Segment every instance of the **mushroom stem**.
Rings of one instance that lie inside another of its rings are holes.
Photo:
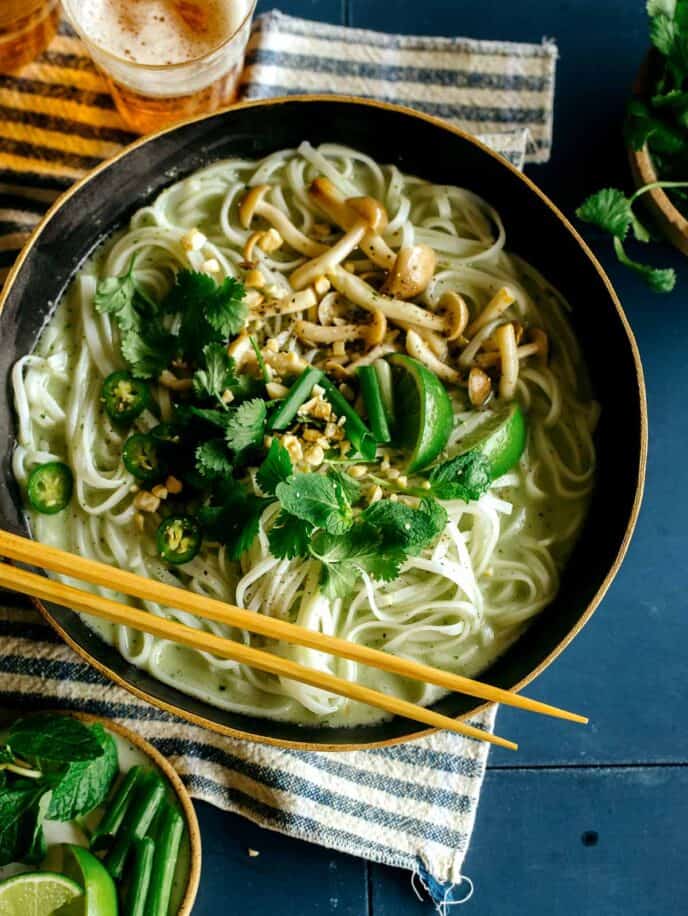
[[[359,215],[349,204],[344,196],[327,177],[319,177],[314,180],[309,189],[311,197],[332,222],[346,230],[350,229],[358,219]],[[392,268],[397,257],[394,252],[376,231],[369,230],[362,238],[360,247],[365,251],[372,261],[388,270]]]
[[[304,320],[297,320],[294,324],[294,332],[296,336],[310,343],[320,343],[329,344],[338,341],[350,342],[360,338],[360,326],[356,324],[348,324],[324,326]]]
[[[501,374],[499,386],[499,394],[501,398],[508,400],[513,398],[518,380],[519,368],[515,330],[513,324],[509,323],[500,326],[495,330],[494,335],[498,345],[501,364]]]
[[[380,310],[389,320],[402,322],[442,333],[445,329],[445,322],[444,318],[412,303],[386,297],[380,294],[357,276],[348,272],[337,266],[327,273],[333,286],[342,294],[355,304],[369,311]]]
[[[335,266],[339,264],[347,258],[349,254],[357,248],[368,228],[364,221],[360,220],[330,248],[316,258],[305,263],[292,272],[289,279],[293,288],[299,290],[313,282],[316,278],[325,274]]]
[[[279,299],[262,302],[251,308],[252,316],[264,318],[304,311],[317,305],[317,297],[312,287],[304,290],[287,295]]]
[[[443,380],[453,384],[458,384],[461,378],[458,372],[436,357],[427,343],[416,330],[411,329],[407,331],[406,340],[406,349],[408,354],[421,362],[425,365],[436,375]]]
[[[476,357],[475,362],[478,366],[486,368],[500,364],[501,356],[499,350],[491,350],[486,352],[481,353]],[[517,347],[516,351],[516,355],[519,361],[542,353],[539,343],[531,342]]]
[[[486,325],[502,314],[515,300],[513,293],[505,287],[502,287],[493,297],[483,310],[465,330],[465,337],[471,338]]]
[[[269,185],[258,185],[250,190],[239,205],[239,216],[241,224],[245,230],[249,228],[255,215],[261,216],[275,228],[291,248],[310,258],[314,258],[328,250],[328,246],[311,239],[300,231],[283,211],[265,200],[265,195],[269,189]]]

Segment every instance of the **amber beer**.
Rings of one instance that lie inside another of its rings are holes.
[[[6,72],[15,70],[31,61],[45,49],[55,35],[59,22],[60,13],[59,0],[0,0],[0,71]]]
[[[233,101],[236,95],[256,0],[64,0],[64,5],[73,24],[87,44],[92,57],[106,75],[116,105],[127,125],[137,132],[146,133],[171,123],[216,109]]]

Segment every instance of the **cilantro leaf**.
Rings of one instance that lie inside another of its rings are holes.
[[[94,304],[97,311],[101,314],[108,314],[113,315],[122,331],[128,330],[137,324],[139,317],[134,305],[137,290],[133,275],[133,261],[127,275],[116,277],[108,277],[100,281],[97,286],[94,298]]]
[[[588,197],[576,211],[578,218],[595,225],[620,239],[624,239],[627,234],[632,218],[631,206],[629,200],[620,190],[613,188],[605,188]]]
[[[308,556],[310,542],[314,529],[310,523],[303,520],[282,510],[279,514],[268,534],[268,539],[271,552],[275,557],[291,559],[298,556]]]
[[[175,336],[164,330],[158,321],[144,322],[139,318],[139,325],[132,327],[122,334],[121,348],[122,354],[133,375],[140,378],[150,378],[157,377],[170,363],[177,349],[177,342]]]
[[[647,16],[652,17],[664,15],[673,20],[676,10],[676,0],[647,0],[646,6]]]
[[[627,106],[624,127],[624,135],[627,142],[636,150],[642,149],[646,143],[650,143],[654,152],[673,154],[682,152],[686,147],[686,139],[684,133],[665,121],[660,119],[653,114],[645,103],[638,99],[632,99]],[[663,97],[668,98],[673,92]]]
[[[177,273],[174,284],[163,301],[161,308],[164,313],[177,315],[179,319],[179,338],[185,352],[195,359],[201,360],[204,347],[210,343],[225,343],[230,335],[236,334],[243,326],[249,310],[244,300],[245,291],[243,285],[232,278],[227,278],[219,285],[208,274],[187,270],[182,270]]]
[[[245,402],[235,409],[231,415],[226,427],[226,442],[236,452],[240,452],[249,447],[258,445],[262,443],[265,431],[267,412],[265,403],[262,399],[256,398]]]
[[[229,413],[221,410],[213,409],[199,408],[193,405],[187,406],[185,405],[183,410],[177,409],[176,418],[183,421],[189,417],[195,417],[220,428],[226,430],[231,418]]]
[[[46,816],[52,820],[69,821],[91,811],[99,805],[105,798],[119,769],[117,749],[113,737],[99,724],[95,724],[90,729],[102,749],[102,756],[90,761],[82,761],[71,763],[53,790],[48,811]]]
[[[433,499],[424,500],[419,508],[414,508],[399,502],[384,499],[370,505],[363,513],[363,519],[381,533],[385,548],[389,547],[402,549],[407,553],[417,553],[433,543],[447,524],[447,514],[445,509]]]
[[[234,361],[227,354],[226,347],[219,343],[210,343],[203,348],[203,355],[204,367],[194,373],[193,382],[194,392],[197,397],[205,397],[216,398],[224,405],[222,398],[225,391],[236,382],[234,371]]]
[[[438,465],[431,470],[428,478],[431,485],[430,493],[440,499],[448,500],[459,499],[466,501],[477,500],[489,488],[491,481],[489,463],[482,453],[476,448],[468,452],[454,457]]]
[[[391,581],[399,575],[406,553],[400,548],[384,548],[380,533],[364,522],[360,522],[343,535],[336,536],[324,531],[317,532],[311,540],[309,547],[311,554],[322,563],[321,584],[326,595],[331,598],[346,597],[357,585],[363,571],[378,580]]]
[[[288,481],[293,472],[293,467],[289,453],[280,443],[277,439],[273,439],[267,454],[257,473],[256,479],[262,491],[267,495],[274,496],[276,488],[279,483]]]
[[[212,294],[206,297],[204,304],[205,316],[211,326],[226,339],[239,333],[243,327],[248,314],[248,306],[244,300],[245,294],[245,289],[242,283],[231,277],[226,277],[222,283],[213,290]]]
[[[195,453],[196,469],[202,476],[210,479],[230,476],[234,470],[224,439],[210,439],[197,446]]]
[[[260,518],[266,506],[270,501],[254,495],[232,480],[221,492],[221,505],[200,507],[199,518],[209,538],[225,544],[230,559],[238,559],[244,551],[250,547],[258,531]]]
[[[44,714],[18,720],[11,726],[8,736],[8,742],[14,753],[22,757],[66,763],[93,760],[103,755],[102,746],[90,728],[78,720],[68,716]]]
[[[275,492],[284,510],[316,527],[321,528],[334,535],[345,533],[353,525],[353,515],[350,504],[340,483],[332,478],[316,473],[299,473],[287,482],[282,482],[277,485]]]
[[[614,246],[617,257],[621,263],[633,270],[643,277],[651,289],[656,292],[664,293],[672,291],[675,287],[676,279],[675,271],[671,268],[662,269],[643,264],[633,260],[627,255],[620,240],[614,238]]]

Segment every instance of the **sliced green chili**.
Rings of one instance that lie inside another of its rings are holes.
[[[346,433],[349,440],[364,460],[374,460],[376,453],[376,439],[353,408],[335,386],[324,376],[319,383],[325,391],[325,396],[338,416],[344,416]]]
[[[374,366],[361,366],[357,372],[361,388],[361,392],[371,430],[378,443],[388,443],[391,438],[386,416],[377,374]]]
[[[139,379],[134,378],[128,371],[117,371],[109,375],[104,381],[101,395],[106,412],[112,421],[119,424],[128,424],[133,422],[151,403],[150,389],[147,383]]]
[[[73,475],[71,470],[65,463],[53,461],[35,467],[30,473],[27,486],[29,503],[39,513],[51,515],[60,512],[68,505],[71,500],[73,489]]]
[[[151,481],[162,476],[164,471],[159,449],[159,443],[152,434],[137,433],[126,439],[123,450],[123,462],[128,471],[138,480],[146,482]]]
[[[200,524],[193,516],[183,515],[173,515],[165,519],[158,528],[156,539],[159,556],[166,562],[177,565],[187,563],[197,555],[200,549],[202,541],[202,533]]]
[[[309,398],[315,385],[323,383],[324,376],[321,370],[309,366],[293,384],[284,400],[272,418],[270,429],[281,430],[286,429],[294,419],[298,410]]]

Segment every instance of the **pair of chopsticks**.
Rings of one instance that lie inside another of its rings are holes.
[[[589,721],[585,717],[484,683],[257,613],[177,587],[171,586],[4,531],[0,531],[0,557],[24,563],[122,593],[140,599],[176,608],[198,616],[270,638],[303,646],[474,697],[580,723]],[[516,750],[516,743],[401,699],[229,639],[184,625],[82,590],[0,561],[0,586],[147,633],[192,648],[202,650],[275,675],[301,682],[430,726]]]

